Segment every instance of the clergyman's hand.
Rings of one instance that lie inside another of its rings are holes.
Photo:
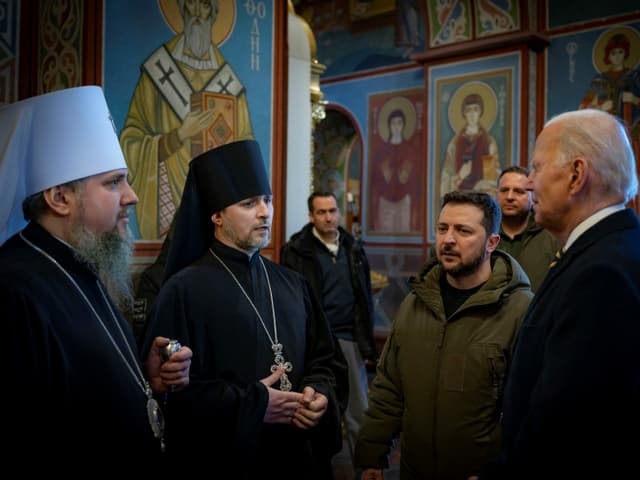
[[[260,380],[261,383],[267,387],[269,398],[267,408],[264,415],[264,423],[272,423],[291,424],[296,411],[299,407],[303,397],[301,393],[297,392],[284,392],[271,387],[275,383],[280,379],[284,372],[280,367],[270,375]]]
[[[146,365],[147,376],[152,390],[157,394],[162,394],[168,391],[176,391],[185,388],[189,383],[189,375],[191,360],[193,353],[189,347],[182,346],[180,350],[172,354],[168,361],[165,362],[162,356],[162,351],[169,343],[171,339],[164,337],[155,337],[147,358]]]
[[[303,391],[301,403],[293,418],[292,423],[299,428],[305,430],[315,427],[320,421],[322,417],[326,412],[328,407],[328,400],[326,396],[321,393],[317,392],[311,386],[306,386]]]

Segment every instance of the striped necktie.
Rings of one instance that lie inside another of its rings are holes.
[[[557,264],[561,259],[566,251],[567,250],[563,247],[556,252],[548,268],[550,269],[556,266]]]

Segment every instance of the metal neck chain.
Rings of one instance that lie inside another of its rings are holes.
[[[273,322],[274,338],[270,334],[262,317],[255,305],[235,275],[217,254],[210,248],[209,249],[210,253],[214,256],[231,276],[255,312],[262,326],[272,345],[279,344],[278,339],[276,319],[272,290],[268,273],[261,257],[258,258],[262,266],[267,283],[270,298],[272,315]]]
[[[137,358],[133,352],[129,343],[105,294],[98,279],[96,282],[98,288],[123,339],[136,370],[134,370],[129,362],[93,306],[84,292],[67,270],[59,264],[59,262],[48,253],[25,238],[21,231],[19,234],[22,240],[53,263],[67,278],[71,282],[92,312],[121,358],[132,376],[145,395],[148,399],[152,399],[152,391],[148,382],[145,378],[138,363]]]
[[[277,326],[272,290],[268,273],[261,257],[259,258],[267,283],[271,304],[274,334],[274,338],[272,338],[260,314],[255,305],[235,275],[216,253],[210,247],[209,251],[227,271],[233,279],[255,312],[270,342],[274,357],[274,362],[269,369],[273,373],[278,369],[282,369],[282,373],[280,377],[280,391],[291,391],[293,385],[286,374],[290,372],[294,369],[292,363],[285,360],[282,344],[278,341]]]

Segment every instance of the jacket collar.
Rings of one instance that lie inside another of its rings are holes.
[[[548,272],[536,293],[532,302],[532,306],[561,272],[562,273],[572,262],[588,248],[596,242],[608,234],[613,232],[631,228],[637,228],[639,223],[638,217],[633,210],[626,208],[610,215],[604,218],[583,232],[568,249],[556,266]]]

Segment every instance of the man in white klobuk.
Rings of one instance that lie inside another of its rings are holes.
[[[128,459],[149,464],[162,453],[164,422],[156,396],[188,385],[191,349],[183,347],[163,363],[162,351],[170,339],[155,338],[145,366],[140,362],[132,333],[117,305],[126,305],[129,293],[129,264],[132,246],[128,225],[128,208],[139,200],[127,182],[127,170],[103,92],[99,87],[79,87],[42,95],[0,108],[0,242],[8,238],[0,248],[0,315],[3,337],[3,383],[5,387],[3,433],[10,440],[5,447],[5,458],[10,462],[27,453],[41,464],[20,465],[21,469],[62,469],[69,473],[96,462],[108,469],[108,461]],[[20,209],[29,223],[21,231]]]

